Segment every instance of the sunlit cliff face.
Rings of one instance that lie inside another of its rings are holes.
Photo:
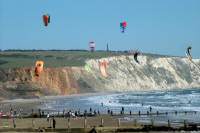
[[[135,61],[133,56],[122,56],[106,58],[86,60],[90,63],[90,72],[86,71],[84,65],[83,67],[57,68],[46,68],[44,65],[43,71],[39,78],[34,78],[34,67],[28,67],[10,68],[0,69],[0,90],[1,92],[0,99],[25,98],[40,97],[46,95],[65,95],[78,93],[95,92],[118,92],[141,91],[161,90],[172,89],[181,89],[200,88],[200,60],[196,59],[192,60],[196,63],[192,62],[186,58],[174,57],[155,57],[143,55],[138,55],[139,64]],[[104,77],[101,73],[99,68],[102,61],[107,61],[107,71],[108,77]]]
[[[181,89],[200,88],[200,60],[195,58],[194,63],[186,58],[174,57],[158,57],[152,56],[140,55],[138,56],[139,64],[135,61],[133,56],[122,56],[106,58],[98,59],[94,60],[94,59],[86,61],[90,63],[90,74],[84,70],[79,69],[73,70],[74,76],[76,80],[80,80],[85,83],[94,90],[97,91],[119,92],[138,91],[164,90],[169,89]],[[107,70],[108,76],[107,78],[101,75],[99,68],[101,62],[106,61],[108,62],[107,66]]]
[[[4,97],[7,98],[7,95],[12,98],[23,97],[21,98],[40,97],[46,95],[64,95],[68,94],[79,93],[81,92],[76,81],[74,80],[72,70],[71,68],[46,68],[44,67],[42,74],[37,78],[34,77],[34,67],[22,67],[18,68],[8,68],[0,70],[3,74],[4,78],[0,83],[0,89],[2,90],[2,94],[0,97]]]

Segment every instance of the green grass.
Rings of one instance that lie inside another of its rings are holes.
[[[132,55],[134,54],[124,53],[115,52],[97,51],[93,52],[93,53],[89,51],[77,51],[73,50],[75,51],[8,51],[0,52],[0,60],[2,63],[0,64],[0,68],[13,67],[33,66],[34,66],[36,61],[39,60],[45,61],[44,62],[44,66],[47,67],[61,67],[80,66],[84,66],[85,64],[85,60],[90,59],[95,59],[113,56],[126,55]]]

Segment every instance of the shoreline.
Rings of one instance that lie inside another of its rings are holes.
[[[89,93],[75,94],[62,95],[50,96],[46,96],[38,98],[24,99],[18,98],[20,99],[15,99],[5,100],[1,100],[0,103],[6,103],[15,101],[16,102],[23,102],[34,101],[39,100],[37,101],[45,99],[46,100],[53,99],[51,100],[56,99],[70,98],[77,97],[88,96],[92,95],[96,95],[107,94],[107,93],[100,92],[98,93]]]
[[[48,100],[53,99],[51,100],[58,99],[70,98],[77,97],[87,96],[96,95],[111,94],[127,93],[140,92],[152,92],[156,91],[154,92],[163,91],[171,91],[184,90],[188,90],[199,89],[195,87],[196,88],[180,89],[173,89],[157,90],[152,90],[138,91],[122,92],[103,92],[87,93],[81,93],[73,94],[61,95],[49,96],[45,96],[38,98],[23,99],[21,98],[12,99],[0,100],[0,104],[3,103],[7,103],[15,101],[16,102],[28,102],[35,101],[44,100]]]
[[[91,93],[75,94],[64,95],[50,96],[45,96],[40,98],[24,99],[20,99],[4,100],[0,101],[0,111],[2,110],[5,114],[5,112],[9,112],[12,108],[12,111],[16,110],[17,112],[21,109],[25,112],[30,112],[32,109],[35,113],[39,108],[38,106],[42,105],[44,101],[49,100],[63,99],[67,98],[82,97],[87,96],[91,96],[107,94],[108,93],[104,93],[100,92],[98,93]]]
[[[35,110],[41,108],[38,106],[41,106],[51,104],[57,104],[57,100],[63,99],[73,98],[74,102],[76,103],[76,97],[82,97],[93,96],[91,97],[106,95],[119,94],[121,93],[115,92],[116,93],[108,92],[99,92],[95,93],[91,93],[73,94],[63,95],[49,96],[45,96],[40,98],[24,99],[20,99],[4,100],[0,101],[0,112],[2,109],[7,112],[10,111],[11,107],[14,110],[24,109],[24,111],[31,111],[33,109]],[[147,109],[149,108],[144,102],[144,107],[147,108],[143,110],[143,111],[148,111]],[[78,106],[77,108],[72,107],[74,108],[68,108],[71,109],[78,109]],[[124,94],[129,94],[126,92],[124,92]],[[107,105],[104,105],[108,107],[109,107],[108,103]],[[177,109],[173,110],[171,111],[177,111],[175,110]],[[142,110],[137,110],[138,111],[142,111]],[[162,110],[157,110],[160,111],[164,111]],[[142,93],[145,91],[141,91]],[[157,108],[152,107],[155,109]],[[111,103],[113,102],[114,103],[112,100]],[[121,107],[123,106],[122,104]],[[165,91],[164,89],[163,91]],[[146,90],[145,92],[147,92]],[[137,91],[136,93],[138,93]],[[98,106],[100,106],[99,104]],[[140,106],[139,108],[141,108]],[[44,110],[46,110],[45,108]],[[185,111],[187,111],[186,109]],[[199,112],[198,110],[197,112]],[[143,105],[142,106],[143,108]]]

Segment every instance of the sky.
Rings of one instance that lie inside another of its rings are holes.
[[[193,58],[200,58],[200,0],[0,0],[0,50],[15,49],[40,49],[44,50],[57,49],[63,50],[76,49],[81,49],[90,50],[89,45],[90,40],[95,42],[95,50],[106,50],[106,45],[109,44],[109,49],[114,51],[123,50],[139,50],[144,53],[148,53],[165,55],[180,56],[186,57],[185,52],[188,46],[192,46],[192,50],[190,52]],[[50,13],[50,22],[48,26],[44,26],[42,16]],[[121,32],[120,25],[121,22],[127,22],[127,27],[124,33]]]

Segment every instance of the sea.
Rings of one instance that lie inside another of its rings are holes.
[[[44,104],[40,106],[41,109],[48,110],[54,113],[58,111],[62,112],[64,110],[75,110],[80,109],[83,114],[85,108],[89,112],[90,108],[92,109],[92,113],[95,110],[101,113],[107,114],[108,110],[112,111],[113,114],[120,114],[123,106],[124,110],[124,113],[129,115],[120,119],[123,121],[134,122],[135,119],[137,119],[138,123],[150,123],[153,119],[155,124],[167,124],[168,120],[170,120],[172,125],[182,125],[185,119],[186,120],[191,123],[200,123],[200,89],[190,89],[186,90],[173,90],[155,91],[137,92],[119,93],[97,94],[85,96],[76,97],[60,99],[56,99],[50,100]],[[129,114],[131,110],[131,115]],[[140,115],[138,114],[140,110]],[[150,111],[151,107],[151,113]],[[148,114],[149,111],[149,115]]]

